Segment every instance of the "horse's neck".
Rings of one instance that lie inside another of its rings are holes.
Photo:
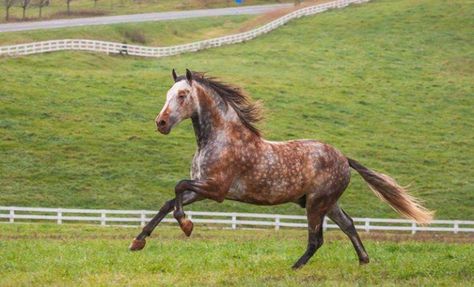
[[[248,138],[252,132],[242,124],[233,108],[229,106],[226,108],[224,102],[217,102],[220,100],[215,96],[211,95],[204,90],[204,88],[198,87],[197,90],[199,105],[198,112],[191,117],[197,142],[198,148],[202,149],[220,137],[219,141],[223,141],[222,136],[228,137],[231,142],[234,138]]]

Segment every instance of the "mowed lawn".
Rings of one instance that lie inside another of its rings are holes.
[[[195,146],[194,134],[189,121],[182,124],[165,137],[156,133],[154,119],[165,99],[165,93],[172,84],[170,73],[173,67],[182,73],[185,68],[204,71],[245,88],[254,98],[262,101],[266,109],[266,119],[260,126],[269,140],[312,138],[333,144],[349,156],[372,168],[394,176],[402,185],[406,185],[443,219],[474,219],[473,152],[474,148],[473,81],[474,64],[473,41],[474,10],[468,1],[441,1],[381,0],[300,19],[258,39],[241,44],[163,59],[148,59],[75,52],[65,52],[16,58],[0,58],[0,205],[90,208],[158,209],[165,200],[173,197],[175,182],[187,177]],[[342,206],[353,217],[399,217],[385,204],[380,202],[354,172],[353,181],[342,199]],[[261,207],[231,202],[217,203],[202,201],[187,209],[304,214],[296,205]]]
[[[197,226],[191,238],[186,238],[177,227],[159,227],[143,251],[133,253],[128,251],[127,246],[138,229],[71,225],[62,226],[42,224],[0,224],[0,286],[198,286],[472,286],[473,279],[474,251],[471,243],[444,243],[441,235],[425,241],[402,240],[398,242],[390,242],[390,235],[383,236],[384,240],[365,238],[364,241],[372,262],[365,266],[360,266],[351,244],[340,231],[326,232],[326,242],[307,265],[296,272],[289,267],[304,251],[306,244],[306,230],[212,230]]]

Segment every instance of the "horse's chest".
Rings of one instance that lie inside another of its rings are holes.
[[[191,179],[203,179],[209,176],[212,171],[216,169],[216,165],[218,165],[220,161],[220,157],[215,151],[211,150],[203,150],[196,152],[193,159],[191,171]]]

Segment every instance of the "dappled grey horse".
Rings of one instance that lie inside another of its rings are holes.
[[[145,245],[145,239],[171,210],[187,237],[192,233],[193,223],[184,215],[183,206],[204,199],[209,199],[221,202],[226,199],[260,205],[274,205],[293,202],[306,209],[308,224],[308,242],[306,251],[292,267],[296,268],[303,266],[323,243],[323,220],[325,215],[335,222],[351,240],[359,258],[360,264],[369,263],[369,258],[351,219],[336,203],[350,182],[350,168],[354,169],[362,176],[374,193],[405,217],[413,219],[420,223],[428,223],[432,218],[432,212],[421,206],[419,202],[389,176],[370,170],[354,160],[347,157],[330,145],[314,140],[298,140],[282,142],[275,142],[264,140],[255,125],[261,118],[259,107],[254,103],[238,88],[202,74],[187,70],[186,76],[177,76],[173,69],[173,78],[175,82],[167,94],[166,103],[156,119],[157,130],[163,134],[168,134],[175,125],[191,117],[197,141],[197,150],[192,161],[191,178],[182,180],[175,186],[175,198],[165,203],[158,213],[143,229],[130,246],[130,250],[141,250]]]

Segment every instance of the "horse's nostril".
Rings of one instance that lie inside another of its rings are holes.
[[[159,121],[158,125],[162,127],[166,125],[166,121],[162,120],[160,121]]]

